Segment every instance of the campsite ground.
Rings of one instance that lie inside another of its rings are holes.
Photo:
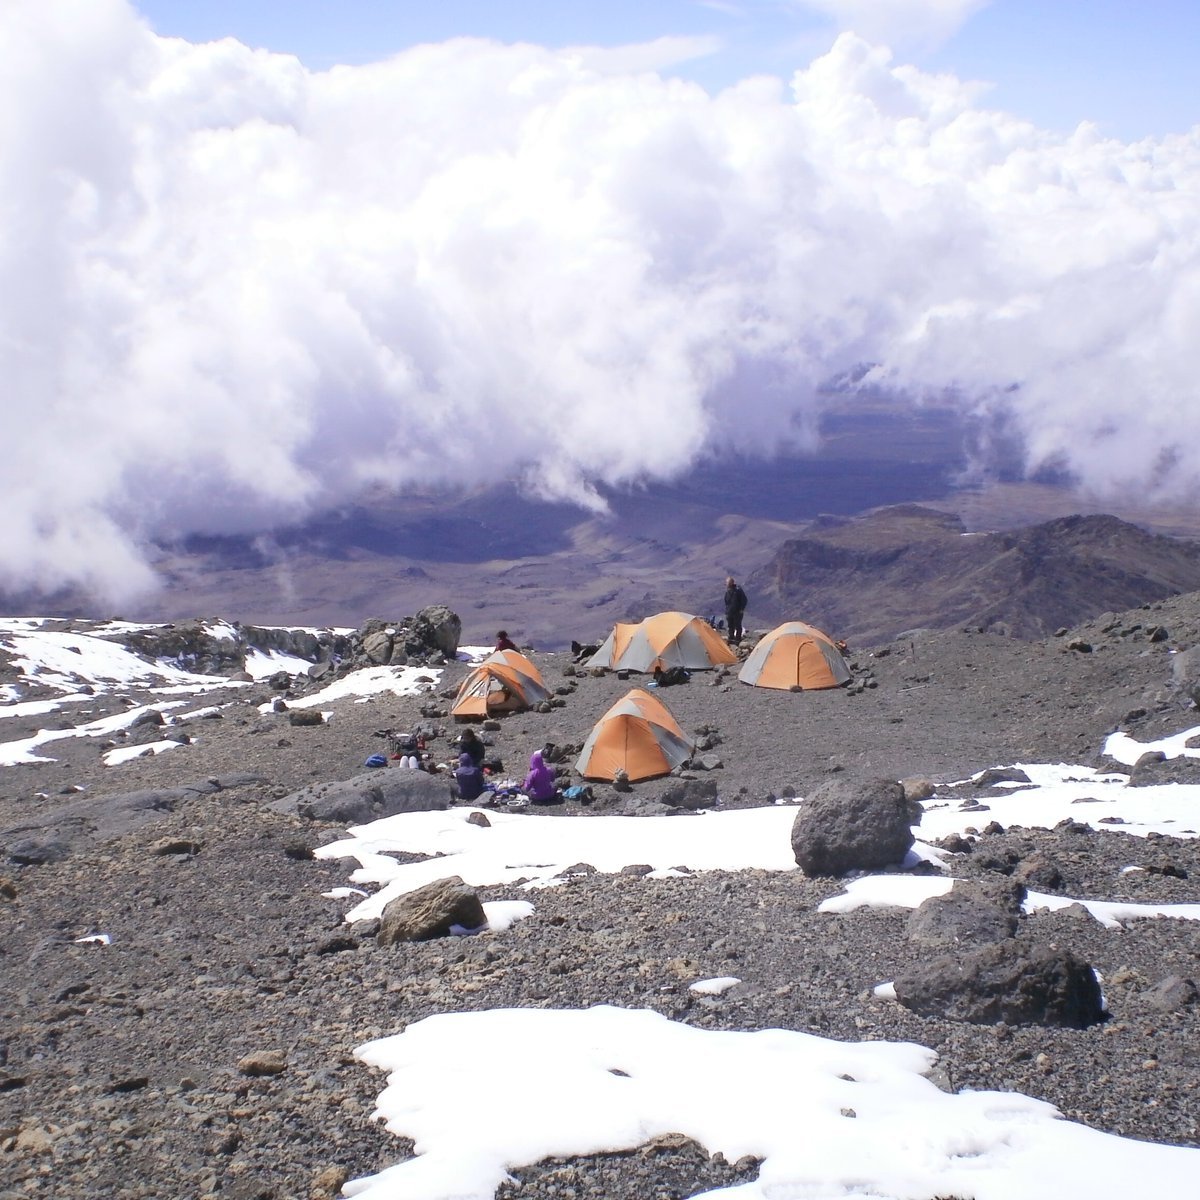
[[[589,875],[537,894],[537,916],[499,937],[379,949],[368,931],[341,924],[342,905],[320,895],[346,881],[347,863],[311,860],[308,850],[342,832],[271,813],[266,803],[313,781],[349,778],[380,744],[374,733],[418,721],[419,698],[336,701],[329,723],[302,729],[258,708],[272,693],[263,685],[205,699],[227,707],[186,747],[105,769],[95,739],[64,739],[45,748],[56,760],[0,772],[0,828],[30,825],[81,793],[98,797],[243,773],[264,780],[201,796],[108,840],[87,839],[63,862],[5,869],[0,957],[11,986],[0,1003],[0,1195],[76,1197],[206,1195],[244,1199],[334,1195],[341,1178],[368,1173],[398,1158],[405,1147],[369,1121],[381,1080],[351,1058],[352,1046],[435,1012],[501,1006],[612,1003],[653,1008],[707,1028],[791,1027],[833,1037],[911,1039],[938,1049],[946,1086],[1012,1088],[1043,1097],[1096,1128],[1199,1146],[1194,1009],[1158,1014],[1144,1005],[1148,988],[1171,972],[1195,977],[1200,941],[1192,922],[1143,922],[1128,931],[1108,931],[1069,912],[1028,919],[1020,936],[1069,946],[1104,970],[1115,1019],[1090,1031],[998,1030],[918,1018],[870,993],[911,955],[900,912],[864,912],[831,921],[815,908],[840,885],[790,874],[712,873],[671,880]],[[1172,654],[1200,638],[1200,597],[1190,595],[1032,645],[957,629],[853,654],[863,692],[769,693],[704,673],[662,695],[685,729],[716,729],[721,806],[765,803],[791,787],[801,794],[831,774],[927,777],[944,784],[986,767],[1018,761],[1088,761],[1122,721],[1144,740],[1189,726],[1195,710],[1172,689]],[[1030,831],[988,835],[955,869],[980,876],[1040,851],[1069,865],[1072,885],[1091,897],[1190,900],[1200,866],[1196,841]],[[634,681],[563,674],[568,656],[534,655],[564,707],[505,718],[494,747],[514,774],[544,742],[579,744],[598,715]],[[680,1145],[575,1164],[577,1197],[677,1196],[730,1179],[729,1170]],[[652,781],[624,797],[601,785],[591,809],[567,806],[562,816],[646,810],[665,784]],[[753,977],[727,999],[696,1001],[682,983],[696,973]],[[561,1195],[562,1176],[549,1167],[529,1170],[520,1197]],[[287,1052],[282,1074],[246,1074],[239,1061],[275,1049]],[[1125,876],[1122,868],[1144,858],[1164,869]],[[74,938],[103,929],[113,945],[76,944]],[[464,1095],[463,1128],[486,1116]],[[7,719],[4,739],[22,736],[21,718]],[[486,899],[522,896],[511,888],[487,888]]]

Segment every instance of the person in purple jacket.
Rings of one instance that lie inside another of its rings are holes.
[[[532,803],[539,804],[557,803],[560,798],[557,793],[555,772],[544,763],[542,751],[535,751],[531,756],[530,769],[522,785],[522,790],[529,798]]]
[[[459,765],[453,773],[458,798],[467,801],[477,800],[482,794],[485,787],[485,779],[483,771],[474,763],[470,754],[465,751],[459,755]]]

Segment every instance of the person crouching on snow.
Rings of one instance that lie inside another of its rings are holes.
[[[530,769],[522,785],[522,790],[533,804],[549,804],[559,802],[561,798],[557,792],[555,772],[544,763],[542,751],[535,751],[530,758]]]

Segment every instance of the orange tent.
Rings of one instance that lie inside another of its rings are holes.
[[[576,765],[585,778],[612,780],[618,770],[623,770],[631,781],[665,775],[692,756],[693,745],[663,703],[644,690],[635,688],[631,690],[601,717],[585,742]]]
[[[821,631],[804,623],[796,621],[782,624],[765,635],[754,648],[739,672],[739,680],[756,686],[784,690],[799,688],[806,690],[833,688],[847,683],[852,678],[843,655],[830,637]]]
[[[647,618],[638,624],[618,624],[586,665],[651,673],[658,666],[665,668],[679,666],[689,670],[702,670],[737,662],[737,657],[713,628],[701,618],[683,612],[663,612]]]
[[[497,713],[527,708],[550,697],[550,692],[535,665],[517,651],[496,651],[476,666],[466,677],[460,687],[450,711],[451,715],[459,719],[481,718]]]

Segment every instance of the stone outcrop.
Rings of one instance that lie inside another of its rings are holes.
[[[247,657],[255,651],[285,655],[311,664],[308,672],[313,678],[353,666],[423,664],[455,659],[462,630],[460,617],[444,605],[433,605],[396,620],[373,618],[351,633],[330,630],[286,629],[201,620],[184,621],[125,633],[122,638],[131,649],[151,660],[163,660],[192,673],[238,677],[244,675]]]

